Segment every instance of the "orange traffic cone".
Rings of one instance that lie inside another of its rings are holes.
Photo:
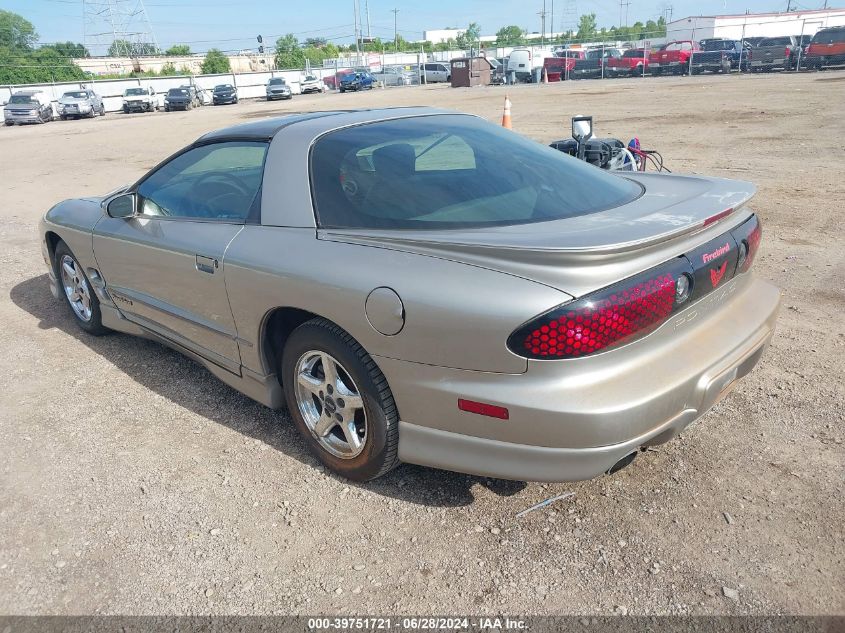
[[[511,102],[507,94],[504,103],[504,107],[502,121],[502,127],[509,129],[512,129],[511,110]]]

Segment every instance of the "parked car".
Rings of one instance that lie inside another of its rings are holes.
[[[609,57],[606,62],[606,74],[610,76],[619,76],[623,75],[642,76],[644,71],[648,71],[649,61],[649,57],[646,49],[641,48],[627,49],[621,55]]]
[[[386,86],[399,86],[412,85],[419,82],[419,78],[413,71],[408,69],[403,66],[386,66],[380,72],[372,73],[373,78]]]
[[[351,69],[343,69],[336,72],[334,76],[324,78],[323,81],[327,88],[332,89],[338,89],[341,78],[346,75],[355,72]]]
[[[169,112],[173,110],[191,110],[194,106],[196,97],[188,87],[170,88],[164,97],[164,108],[165,112]]]
[[[824,67],[845,64],[845,27],[841,26],[822,29],[815,34],[807,47],[805,56],[802,66],[812,69],[820,69]]]
[[[52,102],[45,92],[38,90],[21,90],[12,94],[9,100],[4,106],[4,121],[7,126],[26,123],[44,123],[54,120]]]
[[[207,91],[193,84],[181,85],[180,88],[188,91],[191,101],[193,107],[199,107],[208,104],[212,102],[211,98],[207,95]]]
[[[604,68],[609,58],[615,57],[619,57],[623,54],[619,49],[611,48],[594,48],[583,51],[583,57],[577,58],[569,74],[572,79],[593,78],[603,77],[604,72]]]
[[[71,199],[51,207],[38,227],[52,295],[62,300],[68,318],[91,336],[116,330],[150,338],[181,350],[228,384],[271,408],[286,407],[304,442],[326,468],[354,480],[375,479],[402,461],[514,480],[581,480],[626,466],[645,447],[668,441],[705,413],[758,363],[774,332],[780,291],[752,273],[761,238],[761,222],[747,204],[756,189],[749,183],[703,176],[640,173],[612,174],[476,117],[426,107],[299,114],[259,120],[208,133],[128,186],[104,197]]]
[[[340,80],[339,91],[342,93],[348,91],[358,91],[373,88],[375,81],[371,73],[364,71],[358,71],[344,75]]]
[[[491,66],[491,84],[496,85],[504,84],[504,72],[505,66],[498,58],[488,58],[487,59]],[[416,82],[419,83],[419,77]]]
[[[124,113],[137,112],[153,112],[158,109],[159,105],[158,98],[152,87],[132,87],[125,90],[123,96],[123,106],[122,108]]]
[[[425,83],[451,82],[451,64],[444,62],[427,62],[423,64],[423,72]]]
[[[799,38],[795,36],[781,36],[765,38],[750,51],[750,68],[752,72],[768,72],[775,69],[790,70],[795,68],[800,48]]]
[[[649,57],[649,67],[653,75],[661,75],[664,71],[669,73],[678,74],[685,74],[689,69],[689,60],[692,53],[699,50],[697,42],[687,40],[671,41],[660,49],[652,52]]]
[[[283,99],[287,100],[292,98],[292,92],[290,87],[286,83],[285,79],[280,77],[274,77],[269,80],[265,87],[265,92],[267,101],[278,99]]]
[[[77,118],[84,116],[90,118],[98,115],[105,116],[105,108],[102,98],[92,90],[88,89],[82,89],[65,92],[58,101],[57,108],[60,117],[63,121],[70,117]]]
[[[739,69],[741,58],[742,70],[747,70],[749,66],[748,55],[751,46],[735,40],[716,38],[701,40],[699,44],[699,50],[692,53],[688,71],[692,74],[697,74],[707,71],[714,72],[729,73],[734,69]]]
[[[300,81],[300,92],[303,94],[327,92],[327,88],[323,81],[319,78],[313,75],[307,75]]]
[[[575,66],[575,62],[583,57],[585,51],[565,51],[565,55],[556,52],[554,57],[546,57],[543,61],[543,67],[546,72],[546,80],[551,82],[556,81],[565,81],[569,76]]]
[[[238,96],[237,89],[231,84],[222,84],[214,87],[213,94],[213,105],[228,104],[238,104]]]

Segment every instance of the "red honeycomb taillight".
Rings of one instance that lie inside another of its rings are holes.
[[[577,358],[611,348],[644,335],[658,327],[676,308],[688,298],[692,269],[684,257],[667,264],[553,310],[522,326],[509,337],[508,346],[514,353],[528,358],[547,359]]]

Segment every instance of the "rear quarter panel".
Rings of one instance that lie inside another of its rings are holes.
[[[431,365],[503,373],[523,373],[528,363],[505,348],[509,334],[525,321],[570,299],[569,295],[545,285],[511,275],[441,258],[317,238],[315,229],[247,226],[230,245],[225,256],[226,283],[239,336],[248,341],[243,357],[243,365],[266,374],[275,371],[261,355],[262,331],[266,316],[276,307],[295,307],[332,320],[351,334],[370,354]],[[400,333],[386,337],[371,326],[365,313],[365,301],[371,291],[380,287],[392,288],[402,299],[406,321]]]

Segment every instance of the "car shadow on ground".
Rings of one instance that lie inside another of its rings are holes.
[[[246,436],[265,442],[273,448],[301,462],[304,468],[320,468],[319,463],[308,451],[286,411],[274,411],[255,402],[221,382],[200,365],[161,344],[133,336],[115,333],[100,337],[91,336],[77,326],[68,306],[63,302],[53,298],[49,290],[48,276],[44,274],[17,284],[10,290],[10,297],[15,305],[39,320],[38,327],[43,330],[55,329],[78,340],[144,387],[177,404],[216,423],[224,425]],[[375,493],[420,505],[440,507],[456,507],[470,504],[474,501],[473,486],[480,485],[500,496],[512,496],[526,488],[525,482],[508,481],[467,475],[410,465],[403,465],[376,481],[356,485]]]

